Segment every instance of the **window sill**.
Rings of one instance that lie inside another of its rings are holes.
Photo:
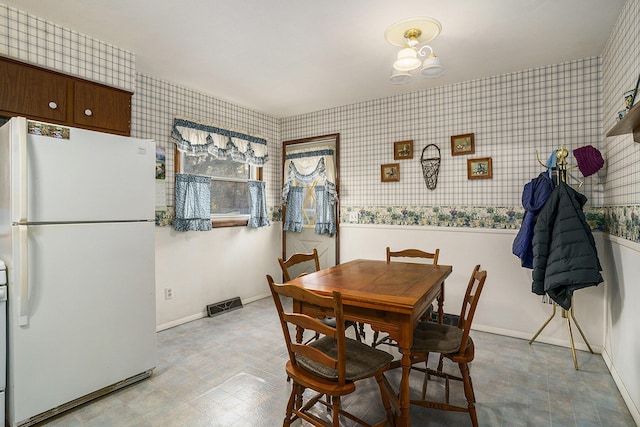
[[[246,227],[248,223],[248,219],[212,219],[212,228],[235,227],[244,226]]]

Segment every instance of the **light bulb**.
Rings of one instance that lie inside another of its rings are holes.
[[[445,71],[443,66],[442,66],[439,58],[433,53],[431,53],[424,62],[423,67],[420,72],[421,76],[425,78],[437,78],[443,75]]]
[[[406,84],[410,82],[412,78],[411,72],[394,70],[393,71],[390,77],[389,76],[389,80],[392,84],[399,85]]]
[[[397,55],[397,59],[392,66],[397,70],[402,71],[411,71],[416,69],[420,67],[421,62],[417,57],[417,53],[416,49],[409,47],[405,47],[399,51]]]

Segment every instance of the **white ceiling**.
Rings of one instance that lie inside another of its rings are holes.
[[[626,0],[352,0],[179,0],[0,0],[7,5],[135,53],[137,72],[173,83],[277,117],[284,117],[466,81],[600,55]],[[414,16],[429,16],[442,22],[442,33],[430,43],[446,68],[445,76],[434,80],[417,77],[408,85],[396,86],[387,82],[397,49],[384,39],[385,29],[394,22]]]

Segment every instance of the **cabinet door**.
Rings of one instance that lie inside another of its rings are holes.
[[[74,81],[74,122],[80,126],[100,130],[106,130],[125,135],[130,135],[131,99],[131,93],[116,89],[81,81]]]
[[[20,64],[2,60],[0,64],[0,110],[11,115],[23,115],[34,118],[45,119],[60,122],[66,122],[67,100],[67,85],[70,80],[63,76]]]

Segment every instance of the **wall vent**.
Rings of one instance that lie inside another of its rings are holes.
[[[457,326],[459,318],[459,315],[452,314],[448,313],[444,313],[443,318],[443,324],[453,326]],[[432,311],[429,317],[429,321],[434,323],[438,323],[438,313],[435,309],[434,311]]]
[[[243,307],[240,297],[235,297],[230,299],[218,302],[213,304],[207,305],[207,312],[209,317],[213,317],[233,310],[239,309]]]

